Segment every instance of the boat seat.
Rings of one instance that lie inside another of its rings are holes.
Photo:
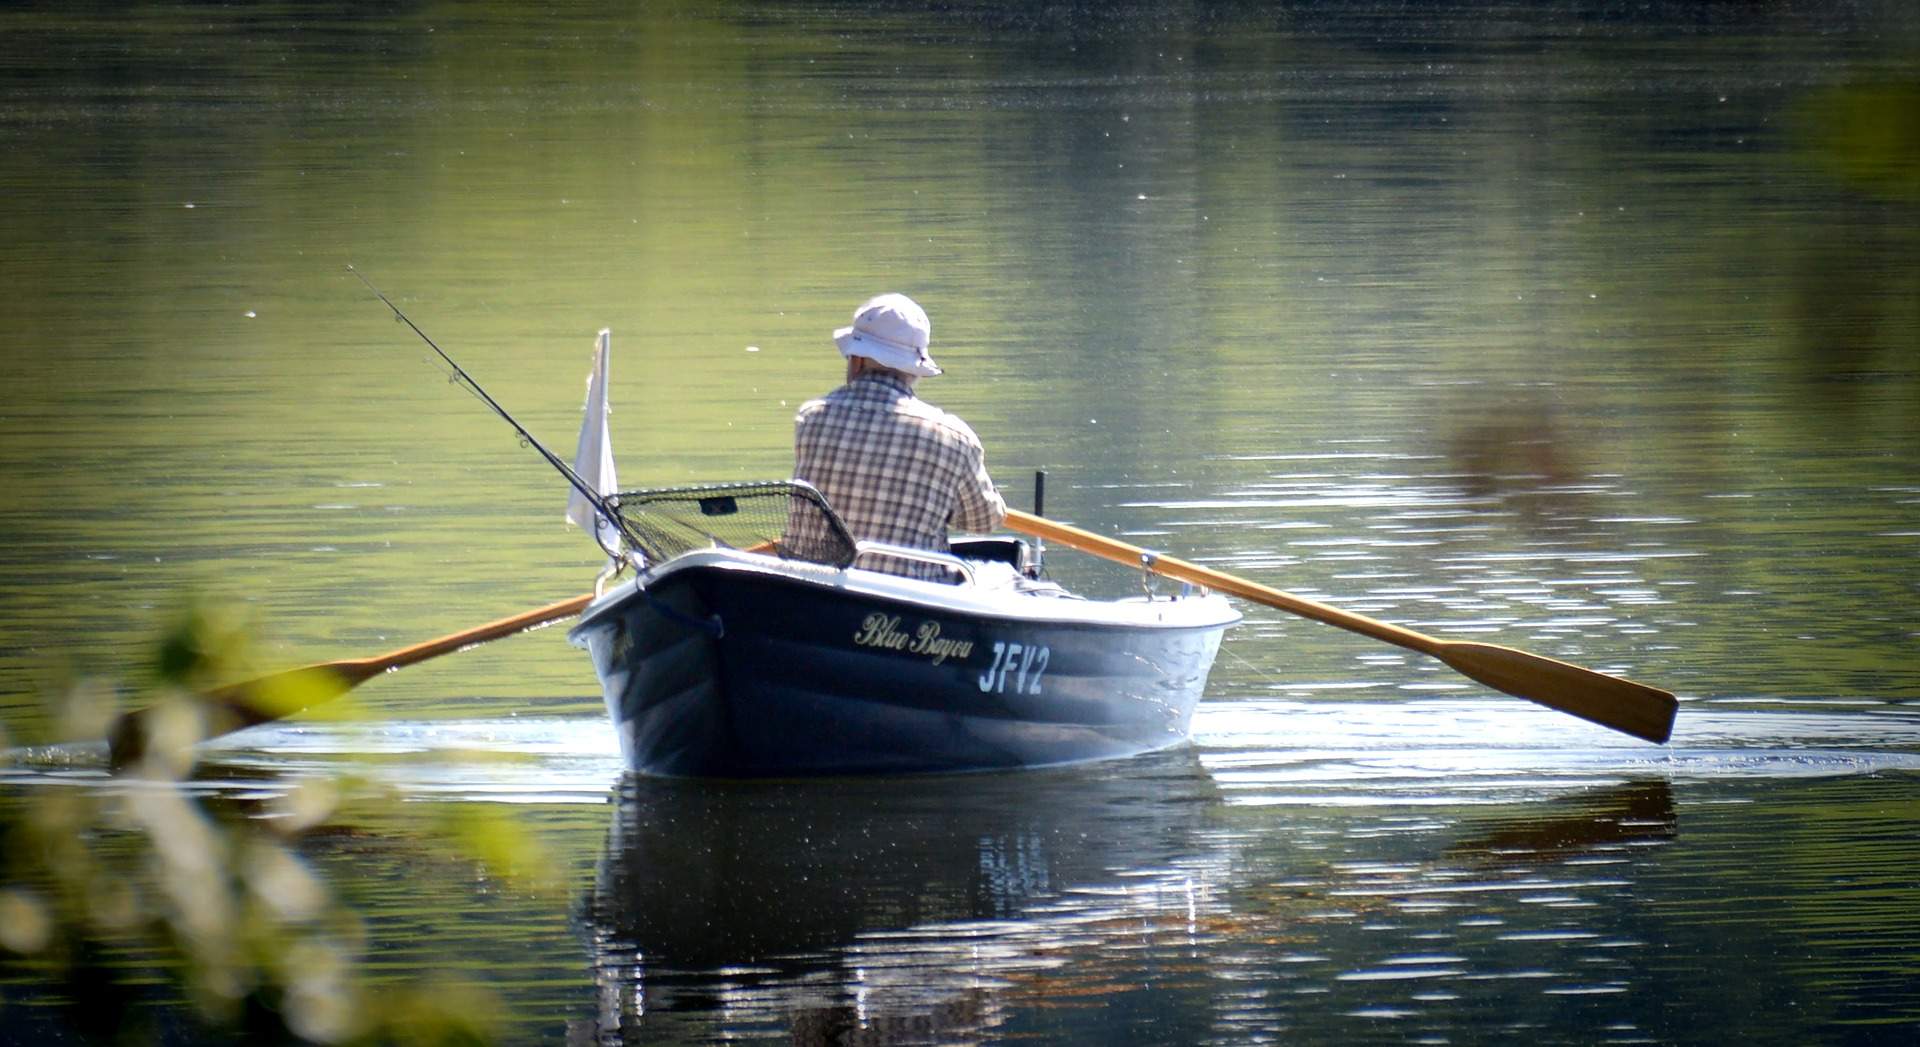
[[[991,535],[956,538],[950,541],[950,548],[953,555],[972,561],[1005,563],[1010,565],[1023,574],[1028,574],[1033,565],[1031,547],[1022,539],[1010,536]]]

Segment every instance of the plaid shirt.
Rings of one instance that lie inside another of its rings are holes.
[[[866,373],[824,397],[802,404],[796,419],[796,477],[819,488],[855,538],[945,552],[949,547],[948,527],[971,532],[991,531],[1003,522],[1007,506],[986,472],[983,447],[973,430],[960,419],[915,397],[909,384],[887,375]],[[862,565],[910,577],[943,580],[951,573],[936,566],[876,556]],[[799,519],[786,537],[788,546],[802,556],[810,545],[825,540],[824,528],[814,519]]]

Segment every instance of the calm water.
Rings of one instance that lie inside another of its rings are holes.
[[[201,794],[248,803],[335,771],[389,786],[422,810],[508,809],[538,830],[564,883],[556,894],[501,888],[459,862],[420,863],[408,820],[378,814],[303,851],[366,919],[374,978],[402,983],[421,965],[492,989],[512,1040],[1229,1043],[1262,1041],[1910,1043],[1920,1031],[1920,148],[1920,16],[1895,1],[1841,5],[1381,5],[1085,5],[1010,15],[983,5],[650,5],[614,16],[513,6],[12,8],[0,14],[0,529],[0,723],[15,744],[53,729],[37,697],[84,673],[137,682],[162,622],[196,597],[245,609],[265,668],[379,652],[583,591],[599,557],[560,517],[564,491],[344,270],[364,271],[539,435],[569,449],[594,331],[614,329],[614,439],[631,486],[784,475],[793,408],[836,380],[828,333],[870,292],[902,289],[928,306],[945,375],[922,389],[973,422],[1013,503],[1048,469],[1048,514],[1430,633],[1490,639],[1672,687],[1684,700],[1673,745],[1653,748],[1480,689],[1417,657],[1257,607],[1226,642],[1188,752],[1094,769],[911,782],[744,786],[622,781],[586,659],[549,629],[362,686],[356,720],[264,728],[211,751]],[[35,751],[3,773],[9,811],[77,790],[113,794],[95,745]],[[0,1040],[38,1039],[61,991],[18,977],[0,983]],[[1055,551],[1052,574],[1092,594],[1135,587],[1127,573]]]

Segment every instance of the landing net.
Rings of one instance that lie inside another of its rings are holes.
[[[628,536],[650,562],[659,563],[694,550],[721,547],[753,551],[842,567],[853,562],[855,541],[819,491],[804,482],[789,480],[637,490],[619,493],[610,501]]]

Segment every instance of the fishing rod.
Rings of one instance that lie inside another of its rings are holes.
[[[647,548],[632,532],[624,518],[618,511],[616,502],[610,501],[592,488],[570,465],[547,448],[480,386],[465,369],[446,352],[381,291],[353,266],[348,264],[348,269],[384,304],[452,369],[456,381],[476,395],[497,415],[515,429],[523,443],[531,447],[564,476],[568,483],[592,505],[597,514],[615,526],[631,549],[641,550]]]

